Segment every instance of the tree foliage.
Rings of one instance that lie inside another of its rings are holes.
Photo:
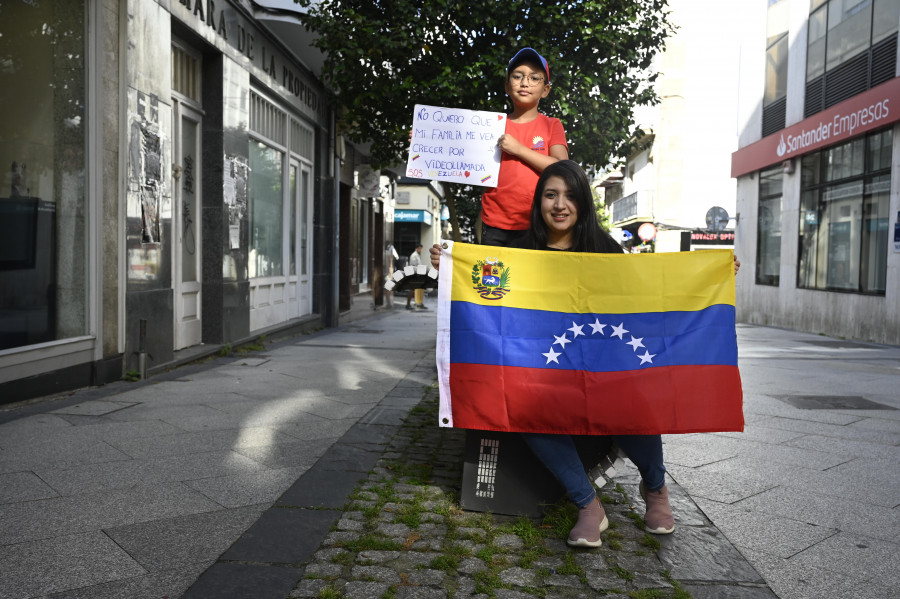
[[[540,2],[513,0],[476,5],[448,0],[410,1],[352,0],[326,0],[310,6],[305,25],[319,36],[315,44],[326,54],[322,77],[336,91],[343,130],[355,142],[371,142],[371,160],[377,168],[404,163],[415,103],[508,113],[512,107],[504,92],[505,68],[513,54],[523,47],[533,47],[549,60],[552,90],[549,97],[541,101],[541,112],[561,119],[566,130],[571,158],[589,169],[606,166],[614,156],[621,156],[635,133],[632,115],[634,106],[655,102],[649,70],[653,56],[660,51],[670,30],[665,0],[606,0],[563,2]],[[480,188],[456,190],[456,196],[480,195]]]

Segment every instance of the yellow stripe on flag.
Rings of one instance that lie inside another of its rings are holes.
[[[632,313],[701,310],[711,305],[735,305],[733,253],[729,250],[707,250],[691,252],[648,254],[597,254],[526,250],[456,243],[452,247],[453,266],[451,299],[479,304],[539,310],[587,313]]]

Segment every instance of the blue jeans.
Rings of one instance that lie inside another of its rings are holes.
[[[595,495],[594,487],[588,477],[571,436],[562,434],[548,434],[522,433],[522,436],[532,451],[565,488],[572,501],[580,508],[589,504]],[[661,435],[613,435],[612,438],[639,470],[645,487],[650,490],[659,490],[665,483],[665,467],[663,463]]]

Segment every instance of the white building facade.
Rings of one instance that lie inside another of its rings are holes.
[[[637,141],[644,148],[627,158],[618,189],[607,187],[607,203],[611,209],[611,225],[626,247],[646,251],[681,251],[711,247],[732,247],[734,238],[735,212],[735,182],[730,173],[730,154],[737,149],[738,133],[734,104],[739,88],[740,45],[731,27],[723,27],[721,23],[740,23],[757,8],[759,3],[753,0],[719,2],[712,0],[674,0],[668,4],[676,31],[666,41],[665,50],[656,58],[652,68],[657,74],[655,89],[661,101],[656,105],[639,109],[633,116],[646,135]],[[642,241],[646,232],[656,230],[656,238]]]
[[[441,241],[441,209],[443,198],[443,189],[440,182],[402,177],[397,181],[396,202],[394,212],[394,235],[395,245],[400,256],[408,257],[420,242],[423,246],[423,256],[427,256],[427,248]]]

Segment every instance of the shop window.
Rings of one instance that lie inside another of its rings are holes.
[[[250,251],[249,274],[250,278],[276,276],[283,274],[283,248],[282,244],[284,216],[283,169],[283,153],[259,141],[251,141],[249,161],[250,165],[249,197],[250,235]]]
[[[801,165],[803,170],[800,213],[800,253],[798,267],[798,286],[802,288],[884,295],[886,287],[892,130],[888,129],[804,157]]]
[[[757,241],[756,280],[757,284],[779,286],[781,235],[781,221],[783,174],[780,166],[760,172]]]
[[[250,127],[252,135],[250,142],[249,159],[251,171],[249,181],[250,257],[249,274],[250,278],[286,276],[307,275],[309,270],[311,216],[310,211],[311,171],[315,140],[313,129],[297,120],[284,108],[252,89],[250,95]]]
[[[832,0],[828,3],[827,30],[825,49],[826,71],[835,68],[848,59],[856,55],[869,46],[870,40],[872,17],[872,0]]]
[[[66,2],[4,2],[0,11],[0,102],[0,178],[0,350],[75,337],[88,334],[88,280],[87,239],[89,210],[85,185],[86,157],[86,128],[85,1],[73,0]]]
[[[813,0],[810,5],[807,46],[806,91],[804,115],[807,117],[893,78],[896,73],[898,24],[900,20],[900,0]]]

